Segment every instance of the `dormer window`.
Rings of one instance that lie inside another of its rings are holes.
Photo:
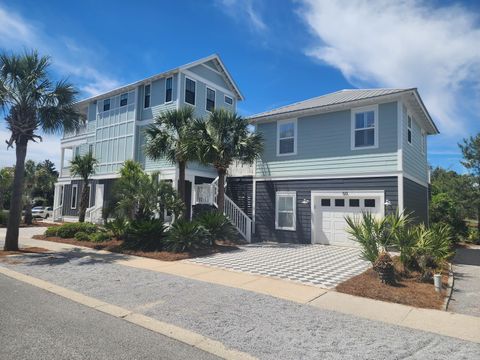
[[[378,136],[377,113],[376,107],[357,109],[352,110],[352,150],[372,148],[378,147]]]

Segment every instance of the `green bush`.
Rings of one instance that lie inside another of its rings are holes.
[[[47,237],[55,237],[57,236],[57,232],[59,228],[60,227],[55,226],[51,226],[53,227],[48,227],[44,234]]]
[[[110,236],[107,232],[99,231],[86,236],[88,236],[90,242],[102,242],[110,240]]]
[[[148,251],[160,250],[163,246],[163,240],[166,227],[162,220],[156,219],[152,219],[150,220],[142,220],[132,221],[127,227],[125,233],[124,247],[126,248],[143,250]]]
[[[74,236],[75,239],[79,241],[90,241],[90,235],[85,232],[81,231],[83,232],[77,232]]]
[[[77,232],[84,232],[88,234],[91,234],[97,231],[98,227],[94,224],[90,223],[81,223],[77,222],[79,223],[66,223],[57,228],[57,236],[61,237],[62,238],[73,238]]]
[[[206,229],[197,222],[188,222],[184,220],[178,220],[171,226],[165,239],[165,249],[172,252],[182,252],[195,250],[208,247],[210,240],[210,235]]]
[[[445,193],[440,193],[433,196],[430,203],[430,224],[446,224],[450,226],[455,233],[454,240],[457,241],[467,236],[468,230],[462,214],[459,207],[449,194]]]
[[[122,239],[124,236],[126,232],[129,225],[128,221],[122,218],[115,218],[114,220],[108,221],[105,224],[105,228],[112,233],[112,235],[118,239]]]
[[[236,230],[231,223],[227,217],[223,214],[217,211],[213,211],[211,212],[207,212],[203,214],[198,218],[197,222],[207,230],[210,239],[210,243],[212,243],[216,240],[230,240],[234,239],[236,234]]]
[[[7,211],[4,211],[0,210],[0,225],[5,226],[7,226],[9,214]]]
[[[480,244],[480,236],[479,232],[477,228],[469,228],[468,235],[466,239],[466,241],[474,244]]]

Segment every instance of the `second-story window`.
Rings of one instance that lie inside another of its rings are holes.
[[[409,144],[412,144],[412,119],[409,115],[407,118],[407,139]]]
[[[144,92],[144,107],[145,109],[150,107],[151,88],[151,85],[149,84],[147,85],[145,85]]]
[[[173,96],[172,92],[173,86],[173,77],[170,77],[166,79],[165,92],[165,102],[167,103],[172,101]]]
[[[207,87],[206,90],[206,110],[210,112],[212,112],[215,108],[215,92],[214,90]]]
[[[366,109],[366,110],[353,111],[353,119],[352,126],[353,124],[352,141],[352,149],[359,149],[373,147],[377,147],[377,132],[376,109]]]
[[[107,111],[110,110],[110,99],[107,99],[103,100],[103,111]]]
[[[426,152],[426,147],[427,149],[426,142],[426,135],[425,131],[422,130],[421,138],[422,144],[421,142],[422,152],[424,155]]]
[[[121,94],[120,99],[120,107],[126,106],[128,101],[128,93],[123,93],[125,94]]]
[[[190,105],[195,105],[195,99],[196,85],[195,81],[192,80],[188,78],[186,78],[185,83],[185,103],[192,104]]]
[[[224,97],[224,102],[229,105],[233,105],[233,98],[230,97],[226,95]]]
[[[277,122],[277,155],[292,155],[296,154],[297,125],[296,120],[286,120]]]

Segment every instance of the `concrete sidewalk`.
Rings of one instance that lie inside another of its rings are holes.
[[[59,253],[68,253],[81,257],[89,256],[91,259],[123,266],[177,276],[185,278],[234,288],[267,295],[321,309],[334,311],[367,319],[448,336],[464,340],[480,343],[480,318],[471,316],[427,309],[419,309],[408,306],[378,301],[330,291],[313,286],[304,285],[288,281],[212,268],[196,264],[181,262],[168,262],[96,250],[65,244],[29,239],[30,234],[25,234],[21,239],[22,246],[34,246],[43,247]]]

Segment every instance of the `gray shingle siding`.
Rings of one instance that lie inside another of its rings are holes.
[[[429,192],[428,188],[409,179],[403,178],[404,183],[403,187],[404,193],[404,207],[406,212],[409,213],[411,212],[415,222],[419,223],[422,222],[428,225],[428,210]]]
[[[309,180],[265,181],[256,181],[255,230],[254,241],[267,241],[301,243],[311,243],[311,204],[302,204],[303,199],[311,200],[311,190],[385,190],[385,199],[390,201],[392,205],[386,210],[386,213],[396,211],[398,204],[398,178],[394,176],[392,177],[362,178],[313,179]],[[297,203],[296,226],[296,231],[275,230],[275,195],[276,191],[295,191]]]

